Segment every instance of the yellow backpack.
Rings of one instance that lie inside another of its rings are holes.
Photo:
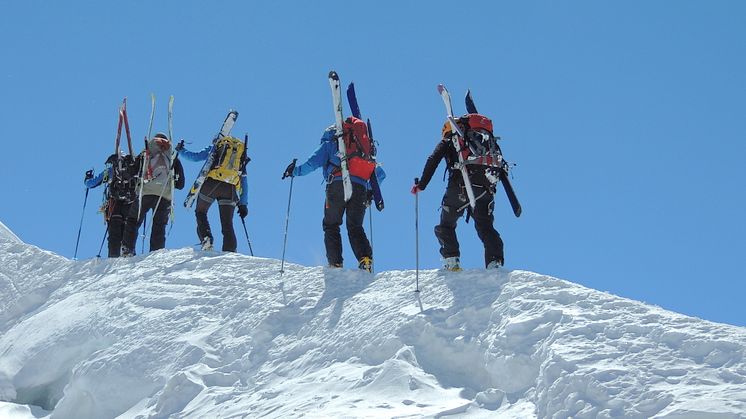
[[[217,180],[239,186],[245,147],[242,141],[233,137],[227,136],[222,138],[215,144],[213,166],[206,176]]]

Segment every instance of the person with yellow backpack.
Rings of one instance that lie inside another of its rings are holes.
[[[229,136],[223,136],[214,145],[210,145],[198,152],[193,152],[184,148],[184,140],[180,141],[176,148],[180,156],[187,160],[196,162],[206,161],[213,152],[213,163],[207,174],[206,178],[199,191],[195,213],[197,224],[197,233],[203,250],[212,250],[214,241],[207,215],[208,210],[214,201],[218,201],[220,219],[223,238],[222,251],[235,252],[237,248],[237,241],[233,225],[233,210],[238,206],[238,213],[242,219],[248,215],[247,200],[248,196],[245,166],[249,160],[246,154],[246,144],[239,139]]]

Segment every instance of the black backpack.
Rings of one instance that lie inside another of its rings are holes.
[[[135,161],[131,155],[127,155],[119,158],[115,155],[111,155],[106,163],[108,167],[110,164],[112,168],[112,174],[110,178],[103,178],[106,185],[105,196],[109,199],[128,202],[132,202],[136,197],[136,183],[137,169],[135,166]]]

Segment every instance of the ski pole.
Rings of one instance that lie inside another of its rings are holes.
[[[281,277],[284,272],[284,267],[286,250],[288,230],[292,196],[294,176],[291,176],[289,195],[288,202],[285,227],[283,247],[280,273]]]
[[[144,248],[145,244],[145,240],[147,232],[147,214],[146,212],[143,216],[143,229],[141,243],[141,254],[145,254]]]
[[[99,251],[96,257],[100,259],[104,243],[108,234],[108,225],[106,229],[105,228],[105,233],[103,236],[99,250]]]
[[[249,237],[245,221],[242,217],[241,220],[245,234],[248,244],[251,256],[255,256],[254,255],[251,243]]]
[[[416,269],[416,286],[415,293],[420,293],[419,286],[419,228],[418,223],[419,219],[418,200],[418,193],[415,193],[415,231]],[[419,182],[419,178],[414,178],[415,187],[418,187]]]
[[[368,200],[369,216],[369,224],[370,238],[369,242],[371,247],[371,254],[373,254],[374,245],[373,244],[373,221],[372,200]],[[371,265],[371,269],[374,273],[375,271],[374,266],[374,262],[372,262]]]
[[[83,222],[85,210],[87,204],[87,200],[89,192],[89,188],[86,188],[83,206],[80,222],[79,229],[77,236],[76,244],[74,254],[73,260],[77,260],[77,255],[79,244],[80,237],[81,235]],[[90,172],[92,176],[92,171],[90,171]]]

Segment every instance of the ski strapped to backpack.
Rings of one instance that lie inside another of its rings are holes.
[[[475,201],[468,173],[468,166],[477,166],[486,168],[484,175],[494,183],[500,181],[503,185],[515,216],[519,217],[522,212],[521,206],[518,201],[508,177],[509,165],[504,159],[500,148],[496,141],[500,138],[493,134],[493,125],[491,120],[483,115],[479,114],[469,89],[466,94],[465,99],[467,114],[457,119],[453,115],[450,98],[447,90],[443,85],[439,85],[438,89],[449,113],[448,120],[443,128],[444,136],[450,128],[451,139],[458,156],[458,162],[453,163],[452,168],[461,171],[471,206],[473,209]]]
[[[211,147],[209,151],[208,156],[199,173],[184,202],[185,207],[191,207],[196,199],[207,176],[209,171],[213,168],[213,163],[215,159],[215,154],[213,152],[218,141],[225,137],[229,136],[232,129],[238,116],[238,112],[234,110],[230,110],[223,123],[220,130],[213,139]]]
[[[468,171],[464,162],[461,145],[459,138],[465,135],[461,131],[456,121],[453,117],[453,113],[450,94],[443,84],[438,84],[438,91],[444,103],[450,124],[451,132],[451,141],[457,153],[459,162],[459,166],[457,169],[461,172],[470,205],[472,209],[476,207],[476,200],[470,179],[468,175]]]
[[[155,110],[155,97],[154,93],[151,93],[151,111],[149,119],[148,130],[144,140],[144,147],[142,165],[140,176],[138,195],[138,213],[137,220],[139,220],[141,215],[143,191],[146,178],[148,174],[149,153],[148,148],[148,140],[151,136]]]
[[[167,169],[165,173],[167,177],[167,182],[164,183],[155,206],[153,212],[157,211],[161,202],[167,186],[170,187],[170,196],[173,201],[175,184],[174,170],[175,160],[178,154],[173,143],[173,111],[174,97],[172,94],[169,99],[168,108],[167,124],[168,126],[168,138],[170,149],[168,160],[166,162]],[[173,221],[175,214],[173,205],[171,205],[169,215],[171,226],[173,226]],[[161,153],[160,158],[164,159],[163,153]]]
[[[126,96],[118,110],[118,117],[117,132],[115,140],[114,154],[107,161],[102,181],[105,185],[102,204],[99,212],[103,213],[106,221],[110,219],[114,206],[114,201],[122,200],[131,202],[135,198],[133,184],[134,180],[131,175],[131,171],[133,163],[132,156],[132,148],[126,109]],[[129,155],[125,157],[120,153],[120,146],[122,131],[122,127],[125,127],[128,143]]]
[[[332,70],[328,75],[332,94],[335,118],[335,122],[336,136],[338,144],[340,162],[340,168],[343,185],[345,202],[349,201],[352,195],[352,184],[350,176],[346,146],[344,138],[344,132],[340,81],[336,72]]]
[[[374,165],[374,169],[371,174],[369,180],[377,210],[382,211],[384,207],[384,202]],[[357,101],[354,83],[350,83],[347,90],[348,103],[351,109],[352,115],[358,119],[362,119],[362,115]],[[367,121],[367,135],[370,145],[373,162],[377,165],[376,158],[377,151],[376,142],[373,136],[370,118]]]
[[[465,103],[468,114],[468,120],[465,122],[469,128],[475,131],[481,136],[483,141],[488,139],[484,137],[485,131],[491,136],[489,144],[491,152],[486,155],[486,159],[474,158],[470,160],[475,164],[481,164],[496,167],[499,180],[502,185],[515,216],[518,217],[522,214],[522,207],[518,200],[508,176],[509,168],[508,162],[504,160],[501,149],[497,142],[501,138],[493,135],[492,122],[487,118],[479,114],[469,89],[465,97]],[[472,135],[470,140],[476,143],[480,142],[476,136]],[[467,138],[471,135],[467,132]],[[495,157],[499,155],[499,160]]]

